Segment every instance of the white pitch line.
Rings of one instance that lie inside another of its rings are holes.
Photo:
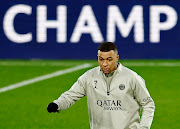
[[[21,87],[26,86],[33,83],[41,81],[47,79],[62,75],[68,73],[69,73],[82,69],[87,68],[92,66],[92,64],[89,64],[88,63],[74,67],[63,70],[55,71],[57,72],[52,73],[37,77],[27,80],[25,80],[21,82],[14,84],[12,84],[2,88],[0,88],[0,93],[3,92],[4,92],[15,89]]]
[[[70,66],[77,65],[81,64],[77,62],[78,63],[70,62],[46,62],[48,63],[44,62],[0,62],[0,66]]]

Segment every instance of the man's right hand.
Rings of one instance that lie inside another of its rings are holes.
[[[55,103],[54,102],[50,103],[47,107],[47,111],[50,113],[53,112],[56,113],[54,112],[59,112],[58,109],[58,105]]]

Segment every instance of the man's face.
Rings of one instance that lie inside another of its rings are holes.
[[[98,59],[99,67],[100,65],[102,72],[103,70],[103,73],[107,74],[112,72],[113,71],[117,69],[117,63],[119,59],[119,55],[113,50],[111,50],[107,52],[101,52],[99,49],[98,52]]]

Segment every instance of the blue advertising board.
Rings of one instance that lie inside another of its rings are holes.
[[[20,0],[8,0],[4,1],[1,1],[0,10],[0,59],[95,59],[97,54],[97,49],[100,44],[105,41],[113,42],[117,45],[119,53],[121,59],[180,59],[180,24],[178,18],[180,14],[180,1],[176,0],[100,0],[96,1],[92,0],[55,0],[51,1],[39,0],[32,0],[28,1]]]

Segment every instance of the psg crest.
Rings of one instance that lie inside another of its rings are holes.
[[[124,90],[125,89],[125,85],[124,84],[120,84],[119,87],[120,90]]]

